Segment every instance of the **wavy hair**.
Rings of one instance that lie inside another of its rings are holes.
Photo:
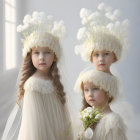
[[[17,98],[17,103],[20,107],[20,101],[24,96],[24,84],[28,78],[32,76],[36,71],[36,69],[33,65],[31,57],[31,51],[24,59],[23,65],[22,66],[21,77],[18,89]],[[50,69],[49,76],[52,81],[53,84],[55,89],[56,89],[56,95],[59,99],[63,105],[64,105],[66,101],[65,96],[64,88],[60,80],[60,77],[59,72],[57,67],[57,63],[56,61],[54,62],[53,63]]]

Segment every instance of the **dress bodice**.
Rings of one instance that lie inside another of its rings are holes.
[[[54,92],[54,88],[51,80],[47,80],[43,79],[33,76],[32,76],[28,79],[27,80],[24,85],[24,88],[25,92],[28,91],[34,91],[38,93],[45,94],[55,93]]]

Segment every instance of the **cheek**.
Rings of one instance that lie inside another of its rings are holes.
[[[94,58],[93,57],[92,62],[96,67],[97,63],[97,60],[98,59]]]
[[[35,64],[37,63],[37,57],[36,56],[32,56],[32,63]]]
[[[98,92],[100,93],[95,94],[95,97],[97,101],[102,102],[106,99],[105,94],[101,92],[102,93]]]

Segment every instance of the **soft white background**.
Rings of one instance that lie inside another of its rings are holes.
[[[17,0],[17,25],[22,23],[22,20],[25,14],[31,14],[35,10],[39,11],[43,11],[50,15],[53,15],[57,20],[64,19],[67,29],[67,35],[64,40],[63,44],[65,59],[65,67],[64,71],[66,71],[65,78],[66,76],[69,81],[72,93],[73,91],[73,87],[76,79],[80,71],[84,69],[85,67],[90,65],[90,63],[86,63],[82,61],[80,57],[74,54],[74,46],[77,44],[76,35],[78,28],[81,26],[79,14],[80,9],[84,7],[90,9],[95,10],[100,0],[23,0]],[[140,50],[139,45],[140,29],[139,24],[140,26],[140,15],[139,17],[140,9],[140,0],[104,0],[104,2],[113,7],[121,10],[122,14],[122,18],[128,18],[131,22],[129,38],[130,43],[130,47],[122,61],[119,63],[114,65],[113,68],[119,75],[126,98],[129,103],[132,104],[134,111],[134,117],[131,123],[132,133],[129,140],[140,140],[140,101],[139,103],[140,97],[140,92],[139,94],[140,86]],[[3,53],[1,50],[0,53],[0,95],[0,138],[4,128],[5,122],[9,113],[6,106],[10,105],[10,109],[9,107],[8,110],[11,110],[13,104],[11,102],[11,97],[13,96],[15,89],[16,80],[18,73],[22,60],[21,50],[22,46],[19,34],[17,34],[17,46],[19,47],[17,50],[17,68],[7,71],[3,71],[2,68]],[[3,32],[2,31],[2,22],[0,22],[0,48],[4,47],[2,43]],[[80,101],[78,97],[75,104],[79,104]],[[2,19],[3,14],[1,10],[0,19]],[[2,0],[0,2],[0,9],[2,8]],[[7,95],[5,100],[3,99],[3,95]],[[9,102],[4,102],[7,101]]]

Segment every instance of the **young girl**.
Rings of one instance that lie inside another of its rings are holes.
[[[79,140],[91,139],[92,140],[127,140],[126,135],[126,128],[120,116],[111,110],[110,105],[111,103],[117,99],[118,93],[118,88],[117,79],[113,76],[107,73],[101,71],[93,70],[87,70],[89,71],[82,72],[79,76],[77,80],[75,85],[75,89],[77,92],[81,92],[83,97],[83,102],[82,112],[84,109],[88,110],[87,106],[88,107],[92,107],[97,108],[102,111],[100,112],[103,114],[99,121],[90,125],[89,127],[92,129],[93,133],[92,135],[87,133],[91,133],[90,131],[85,133],[85,131],[83,134],[83,129],[85,128],[82,128],[82,133],[79,134],[78,139]],[[87,116],[83,118],[85,119],[87,117],[92,118],[86,115]]]
[[[62,84],[60,80],[59,70],[58,69],[57,64],[60,60],[61,54],[61,49],[59,41],[61,36],[61,34],[64,30],[64,26],[62,21],[58,22],[53,22],[51,16],[45,17],[45,14],[41,12],[33,12],[32,17],[29,15],[25,16],[23,21],[24,25],[18,26],[18,31],[22,32],[25,36],[23,47],[23,51],[24,61],[22,69],[21,78],[19,86],[17,102],[20,106],[20,102],[23,98],[23,104],[22,119],[18,139],[19,140],[72,140],[73,138],[70,125],[70,120],[66,106],[66,95]]]
[[[112,8],[103,3],[99,3],[97,11],[93,12],[92,13],[89,9],[82,8],[80,12],[81,21],[83,25],[83,27],[79,29],[78,33],[77,34],[77,39],[81,41],[83,43],[81,44],[76,46],[75,49],[76,54],[80,54],[83,60],[92,62],[97,70],[102,71],[109,73],[111,73],[110,71],[110,67],[112,63],[117,62],[121,57],[123,48],[124,48],[127,42],[126,40],[127,38],[127,32],[128,24],[129,24],[128,20],[125,20],[121,22],[119,20],[120,11],[118,9],[112,10]]]

